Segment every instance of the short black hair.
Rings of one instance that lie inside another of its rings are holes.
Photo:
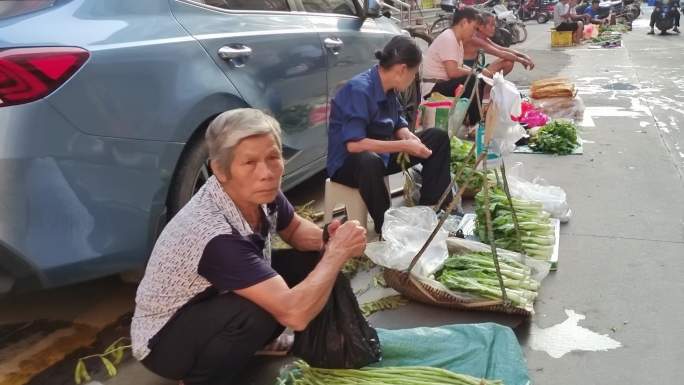
[[[410,37],[401,35],[393,37],[381,50],[376,51],[375,56],[379,61],[379,65],[384,69],[388,69],[397,64],[405,64],[410,68],[414,68],[420,65],[422,58],[422,53],[420,49]]]
[[[592,4],[600,4],[601,1],[599,0],[592,0]]]
[[[482,17],[479,11],[472,7],[467,6],[459,10],[455,11],[452,21],[452,26],[459,24],[462,20],[473,21],[477,22],[478,24],[482,23]]]

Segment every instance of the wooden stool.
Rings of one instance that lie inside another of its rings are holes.
[[[325,183],[324,202],[324,223],[329,223],[332,219],[335,206],[340,204],[344,206],[349,220],[357,220],[363,228],[367,228],[367,222],[368,212],[367,207],[360,194],[358,188],[352,188],[342,184],[334,182],[327,178]],[[384,180],[389,192],[389,177],[385,177]]]

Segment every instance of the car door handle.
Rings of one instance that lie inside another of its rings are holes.
[[[232,44],[219,48],[218,53],[219,57],[225,60],[230,62],[237,67],[241,67],[244,66],[244,61],[250,57],[252,53],[252,49],[246,45],[240,44]]]
[[[336,37],[329,37],[325,39],[324,40],[324,44],[327,49],[331,51],[335,54],[339,53],[339,50],[343,47],[344,43],[342,40]]]

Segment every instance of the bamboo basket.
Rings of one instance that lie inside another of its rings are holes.
[[[426,284],[422,283],[407,272],[402,272],[397,270],[385,268],[383,274],[387,285],[408,298],[415,301],[430,305],[447,308],[474,311],[479,311],[496,312],[519,315],[530,317],[532,312],[519,308],[511,306],[505,306],[501,300],[476,300],[458,297],[453,295],[447,291],[438,289]]]
[[[460,298],[456,292],[451,292],[446,289],[439,289],[423,282],[410,273],[448,216],[444,215],[421,249],[414,258],[406,271],[385,268],[383,274],[387,285],[410,299],[427,304],[441,307],[457,309],[497,312],[520,315],[528,317],[532,315],[532,311],[515,307],[500,300],[493,300],[477,298],[471,295],[465,294]],[[485,124],[485,144],[489,144],[492,134],[489,121],[495,119],[496,110],[491,108],[487,114]],[[447,209],[447,213],[451,211],[458,200],[470,186],[471,178],[468,178],[464,186],[460,186],[459,191]],[[463,173],[462,168],[444,192],[435,207],[435,211],[438,211],[455,181]],[[476,158],[475,168],[487,158],[486,150]],[[498,265],[496,247],[491,246],[497,271],[497,275],[501,278]],[[472,100],[478,96],[477,78],[471,99]],[[516,231],[518,227],[517,219],[513,213]],[[505,299],[505,290],[503,286],[503,281],[501,281],[503,295]],[[467,157],[472,155],[475,148],[474,145]],[[490,228],[492,223],[487,223]],[[506,184],[506,192],[509,193]],[[482,107],[478,104],[481,112]]]

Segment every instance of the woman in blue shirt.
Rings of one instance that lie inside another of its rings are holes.
[[[435,205],[450,182],[450,172],[449,168],[450,152],[449,140],[446,132],[435,129],[427,129],[415,135],[408,129],[408,123],[402,116],[402,109],[396,93],[406,90],[414,81],[422,59],[422,53],[411,38],[397,35],[376,56],[379,64],[349,80],[337,93],[332,100],[329,128],[327,170],[331,180],[358,189],[374,222],[376,232],[380,234],[385,212],[390,206],[389,194],[384,183],[384,176],[402,171],[396,159],[400,153],[408,153],[411,165],[422,164],[422,183],[420,205]]]

